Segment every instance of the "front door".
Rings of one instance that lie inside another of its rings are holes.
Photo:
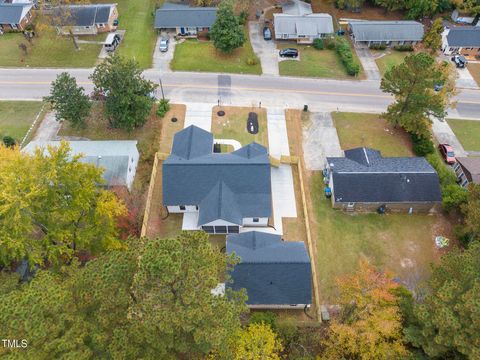
[[[186,31],[185,33],[185,28],[183,27],[180,28],[180,33],[183,35],[185,35]]]

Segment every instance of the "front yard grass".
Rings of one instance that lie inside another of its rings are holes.
[[[479,87],[480,85],[480,63],[470,63],[467,65],[467,69],[471,72],[470,73],[477,83]]]
[[[79,44],[79,50],[76,50],[72,41],[69,37],[60,36],[50,33],[44,33],[34,38],[31,44],[25,40],[23,34],[17,33],[6,33],[0,37],[0,66],[9,67],[74,67],[94,67],[101,49],[102,45],[98,44]],[[19,48],[20,43],[27,46],[27,55]]]
[[[292,44],[283,44],[278,46],[279,49],[293,47],[299,50],[300,60],[284,60],[279,62],[279,69],[280,75],[287,76],[313,77],[324,78],[351,79],[360,79],[364,78],[364,73],[362,68],[358,77],[349,76],[335,51],[326,49],[322,50],[316,50],[313,46]],[[353,54],[356,58],[356,54],[353,50]],[[358,63],[360,63],[357,58]]]
[[[235,50],[230,54],[224,54],[214,48],[213,42],[208,41],[188,40],[177,44],[175,48],[174,57],[170,65],[171,69],[177,71],[191,71],[212,72],[229,73],[252,74],[262,74],[261,65],[259,60],[254,53],[251,45],[248,39],[242,47]],[[256,65],[247,65],[247,59],[255,59]]]
[[[212,124],[211,131],[216,139],[233,139],[239,141],[244,146],[252,142],[256,142],[264,146],[268,149],[268,141],[267,118],[266,110],[262,108],[242,107],[225,107],[214,107],[212,111]],[[259,131],[256,135],[250,134],[247,130],[247,121],[249,112],[254,112],[258,113]],[[225,115],[221,117],[216,114],[220,109],[225,111]]]
[[[473,120],[452,119],[448,119],[448,123],[461,143],[465,150],[470,151],[480,151],[480,122]]]
[[[14,138],[18,144],[21,142],[34,120],[41,110],[43,103],[38,101],[0,101],[0,141],[5,136],[10,136]]]
[[[380,150],[383,156],[413,156],[412,145],[409,135],[400,128],[395,129],[377,114],[338,112],[333,112],[332,117],[338,133],[341,147],[345,150],[357,147],[367,147]]]
[[[387,54],[380,57],[375,60],[382,76],[389,70],[393,67],[402,63],[405,57],[413,53],[410,52],[403,52],[392,50],[388,50]],[[371,50],[374,56],[386,52],[384,51],[375,51]]]

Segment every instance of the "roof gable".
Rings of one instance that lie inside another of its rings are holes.
[[[188,27],[211,27],[216,20],[217,8],[215,7],[189,7],[191,6],[181,4],[165,3],[161,8],[157,9],[155,16],[155,28],[165,28]]]
[[[363,21],[360,20],[356,21],[350,21],[349,24],[356,41],[421,41],[424,33],[423,25],[421,23],[414,21]]]
[[[212,222],[219,219],[229,222],[229,223],[241,225],[243,220],[243,218],[235,195],[227,185],[223,181],[219,181],[199,204],[199,212],[198,227]]]
[[[13,4],[7,3],[0,3],[0,24],[19,24],[34,5],[31,3],[17,3]]]
[[[480,27],[476,26],[474,27],[455,27],[450,29],[448,33],[446,38],[449,46],[458,47],[480,47]]]

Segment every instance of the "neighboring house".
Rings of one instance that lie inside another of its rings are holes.
[[[446,55],[460,54],[466,57],[480,57],[480,27],[455,27],[450,29],[446,29],[442,35],[442,50]]]
[[[283,14],[274,14],[274,26],[275,38],[278,40],[295,40],[299,43],[312,43],[314,39],[328,37],[333,35],[334,29],[331,15],[322,13],[318,13],[303,15],[292,15],[281,13]]]
[[[26,27],[31,21],[33,17],[32,13],[33,3],[26,0],[22,2],[8,2],[0,0],[0,32],[3,32],[11,30],[18,30],[23,31]]]
[[[457,176],[457,180],[460,185],[464,187],[467,187],[469,183],[480,184],[480,157],[456,157],[457,162],[453,166],[454,169]]]
[[[52,14],[54,23],[59,23],[56,27],[59,34],[68,35],[71,33],[74,35],[95,35],[99,33],[114,31],[116,30],[118,23],[118,15],[117,4],[87,4],[85,5],[67,5],[55,8],[52,10]]]
[[[200,32],[209,32],[216,19],[217,11],[217,7],[191,7],[187,5],[169,3],[165,3],[161,8],[157,9],[155,16],[155,29],[163,29],[172,31],[174,30],[176,34],[184,36],[196,36]]]
[[[350,21],[348,25],[349,31],[355,44],[364,46],[379,45],[381,44],[389,46],[406,45],[414,45],[418,42],[422,41],[424,33],[424,29],[421,23],[414,21],[367,21]]]
[[[163,203],[167,208],[169,213],[184,213],[183,228],[193,230],[202,229],[208,233],[214,234],[238,233],[242,227],[267,227],[269,218],[272,214],[271,173],[269,158],[266,148],[256,143],[252,143],[231,153],[213,153],[214,138],[211,133],[192,125],[175,134],[171,155],[163,163]]]
[[[311,278],[311,263],[304,242],[283,241],[279,235],[262,232],[252,231],[234,235],[228,235],[226,243],[227,254],[234,254],[240,258],[240,263],[236,265],[230,275],[233,282],[227,282],[225,286],[237,290],[245,288],[248,296],[247,305],[251,308],[269,308],[273,309],[282,308],[292,309],[296,308],[303,309],[310,306],[312,301]]]
[[[422,157],[383,157],[379,151],[367,148],[357,148],[345,151],[345,157],[327,157],[327,167],[329,186],[332,192],[332,201],[333,207],[352,211],[357,210],[374,211],[383,206],[387,209],[395,211],[424,212],[435,210],[442,200],[438,175],[432,166]]]
[[[300,0],[287,0],[286,2],[281,5],[283,14],[294,15],[308,15],[313,13],[312,9],[311,4],[305,2]]]
[[[125,186],[130,190],[133,183],[139,159],[139,153],[137,149],[137,141],[128,141],[69,141],[72,155],[83,155],[80,161],[91,164],[104,169],[103,177],[106,182],[107,186]],[[34,153],[35,149],[40,147],[46,151],[48,146],[59,146],[60,141],[32,141],[22,150],[28,153]]]

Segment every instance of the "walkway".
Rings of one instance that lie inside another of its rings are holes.
[[[187,108],[185,118],[185,128],[191,125],[194,125],[203,129],[210,132],[211,130],[212,113],[212,109],[215,105],[214,104],[198,103],[187,103],[186,106]]]
[[[261,63],[262,70],[262,74],[267,75],[279,76],[278,58],[277,54],[278,54],[274,40],[267,41],[263,39],[263,31],[262,24],[257,21],[249,21],[249,31],[251,44],[253,49],[255,53],[259,58]]]
[[[213,141],[217,144],[226,145],[228,145],[233,147],[233,151],[239,150],[242,146],[240,142],[236,140],[232,139],[216,139]]]
[[[365,71],[368,80],[380,80],[381,76],[378,67],[372,54],[369,48],[356,47],[355,48],[359,59]]]
[[[274,217],[274,226],[278,234],[283,234],[283,229],[282,218],[297,217],[296,205],[292,169],[290,165],[282,164],[277,168],[271,167],[272,197]],[[290,154],[284,109],[275,108],[267,108],[267,121],[269,145],[269,151],[271,156],[278,158],[282,155],[290,156]]]
[[[43,120],[39,125],[32,140],[39,141],[46,141],[57,140],[57,134],[61,127],[61,123],[55,119],[55,112],[48,112],[45,116]]]
[[[326,157],[339,157],[343,156],[343,152],[341,148],[337,132],[332,120],[331,113],[327,112],[320,112],[318,113],[312,113],[310,119],[310,124],[303,127],[303,148],[305,164],[308,170],[323,170],[326,163]]]

